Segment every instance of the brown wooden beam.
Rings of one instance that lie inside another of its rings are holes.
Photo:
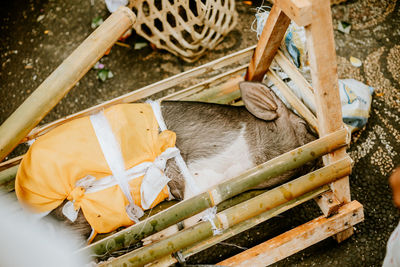
[[[247,72],[244,80],[251,81],[256,81],[261,82],[263,79],[276,53],[285,34],[287,28],[290,23],[290,19],[278,6],[274,5],[272,8],[265,25],[252,58]]]
[[[322,216],[293,229],[276,237],[256,246],[236,255],[217,264],[223,266],[242,266],[246,267],[251,266],[267,266],[287,257],[328,237],[364,220],[363,207],[358,201],[352,201],[339,209],[339,213],[329,218]]]
[[[344,127],[342,116],[340,98],[339,94],[336,55],[330,5],[330,1],[312,0],[312,23],[306,27],[306,32],[308,52],[313,86],[315,95],[319,134],[323,136]],[[350,194],[349,177],[345,177],[331,184],[332,191],[340,203],[347,203],[351,201]],[[324,163],[328,164],[346,157],[346,149],[342,148],[324,157]],[[347,238],[352,235],[354,229],[350,228],[338,237],[339,242]]]

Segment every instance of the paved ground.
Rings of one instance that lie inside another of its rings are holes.
[[[352,198],[362,202],[365,210],[365,222],[356,226],[355,235],[338,246],[331,238],[276,264],[280,266],[379,266],[384,256],[386,241],[399,220],[399,214],[392,204],[387,178],[400,161],[400,90],[400,4],[395,0],[362,0],[346,2],[333,7],[333,18],[335,27],[338,20],[350,22],[353,28],[348,36],[335,30],[340,78],[355,78],[376,88],[370,117],[367,127],[355,136],[349,153],[356,163],[351,178]],[[108,14],[102,0],[86,1],[71,0],[63,1],[15,0],[0,4],[0,35],[0,123],[4,121],[22,102],[62,61],[92,30],[90,25],[93,18],[99,16],[106,18]],[[193,64],[188,64],[166,52],[153,50],[148,46],[139,51],[115,45],[109,56],[103,58],[102,63],[113,72],[114,77],[104,82],[97,79],[97,71],[91,70],[67,96],[45,117],[44,122],[48,122],[91,106],[212,60],[256,43],[256,35],[249,29],[255,14],[255,9],[238,1],[239,23],[220,45]],[[273,235],[287,230],[318,215],[319,211],[313,202],[290,211],[242,235],[190,259],[190,263],[213,263],[241,251],[243,247],[248,248]],[[364,64],[359,68],[353,67],[349,62],[349,56],[359,57]],[[141,39],[133,35],[127,43],[133,45]],[[25,149],[18,148],[19,153]]]

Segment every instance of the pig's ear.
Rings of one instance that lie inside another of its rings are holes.
[[[239,85],[243,102],[248,111],[258,118],[269,121],[269,120],[273,120],[277,118],[277,111],[276,113],[278,107],[273,95],[268,87],[261,83],[249,82],[241,82]]]

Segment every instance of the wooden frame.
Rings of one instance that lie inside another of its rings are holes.
[[[150,85],[122,96],[38,128],[32,129],[36,125],[30,124],[22,127],[12,128],[11,134],[7,132],[10,128],[3,124],[0,129],[10,137],[13,132],[16,136],[0,144],[3,158],[17,143],[36,138],[53,128],[72,119],[87,115],[114,104],[133,102],[170,88],[180,83],[213,70],[224,70],[221,74],[162,98],[176,100],[183,99],[209,101],[232,104],[240,98],[237,88],[238,82],[242,80],[262,81],[265,75],[280,89],[290,103],[320,135],[320,141],[331,140],[338,143],[320,154],[330,153],[324,157],[325,168],[341,165],[342,171],[338,172],[327,181],[335,181],[327,185],[317,188],[323,184],[299,186],[301,194],[290,200],[278,203],[274,206],[269,207],[267,211],[245,221],[237,221],[230,229],[225,229],[222,236],[205,236],[195,244],[188,244],[186,248],[163,252],[153,266],[164,266],[178,261],[172,253],[179,252],[184,258],[245,230],[271,217],[308,200],[314,197],[324,215],[292,230],[220,263],[224,265],[248,265],[255,266],[273,263],[330,236],[335,236],[339,242],[349,237],[353,232],[353,225],[363,220],[363,207],[356,201],[351,201],[348,175],[351,167],[350,160],[345,151],[345,132],[342,121],[336,69],[336,60],[329,0],[276,0],[257,46],[246,49]],[[291,20],[306,27],[308,49],[309,53],[313,88],[301,75],[297,69],[279,50],[280,43]],[[133,23],[131,15],[125,8],[98,30],[107,30],[120,20],[125,22],[118,27],[118,33],[101,44],[93,57],[72,70],[73,74],[67,83],[55,85],[59,94],[63,94],[71,88],[102,53],[104,49],[112,44],[117,35]],[[80,251],[96,251],[105,248],[108,253],[111,244],[117,244],[115,240],[124,240],[129,243],[137,240],[132,233],[144,225],[150,219],[158,218],[174,210],[174,206],[156,216],[88,246]],[[297,99],[286,85],[270,68],[273,59],[284,70],[305,95],[316,106],[316,117],[301,101]],[[0,188],[13,191],[13,181],[21,156],[0,164]],[[268,176],[268,172],[275,168],[279,158],[259,166],[259,171],[254,173],[250,171],[231,180],[239,181],[251,179],[252,175]],[[218,201],[210,200],[208,194],[199,197],[205,201],[203,206],[199,206],[195,213],[214,205],[222,204],[231,193]],[[134,253],[104,264],[129,263],[135,257]],[[35,124],[54,106],[52,101],[50,106],[36,114]],[[187,206],[195,200],[182,201],[175,209]],[[249,64],[243,64],[242,60],[247,58],[253,54]],[[304,147],[289,153],[304,153]],[[204,224],[199,228],[209,231],[209,225]],[[159,228],[162,229],[180,220],[176,220]],[[284,186],[275,191],[287,192]],[[42,91],[43,84],[48,84],[47,79],[37,90]],[[8,121],[14,122],[16,116],[11,116]],[[54,79],[55,71],[48,79]],[[230,214],[228,210],[219,216]],[[235,66],[229,70],[225,70],[231,65]],[[223,187],[219,186],[219,190],[224,191]],[[328,176],[326,170],[323,176]],[[239,204],[235,208],[240,209]]]

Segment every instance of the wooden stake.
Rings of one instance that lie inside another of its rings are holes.
[[[0,161],[4,159],[17,145],[42,119],[68,92],[80,79],[103,55],[115,42],[124,33],[132,26],[135,20],[135,15],[130,9],[123,7],[115,12],[98,28],[77,48],[74,51],[22,104],[0,127]]]
[[[246,191],[271,178],[280,175],[287,171],[301,166],[305,163],[315,159],[348,143],[347,131],[343,129],[339,131],[323,138],[318,139],[294,150],[290,151],[254,168],[249,170],[238,176],[212,188],[207,192],[202,193],[189,199],[180,202],[172,207],[157,214],[139,223],[134,225],[100,241],[83,248],[77,252],[89,253],[101,256],[113,251],[129,246],[156,232],[160,231],[180,221],[190,217],[210,207],[217,205],[227,199]]]

